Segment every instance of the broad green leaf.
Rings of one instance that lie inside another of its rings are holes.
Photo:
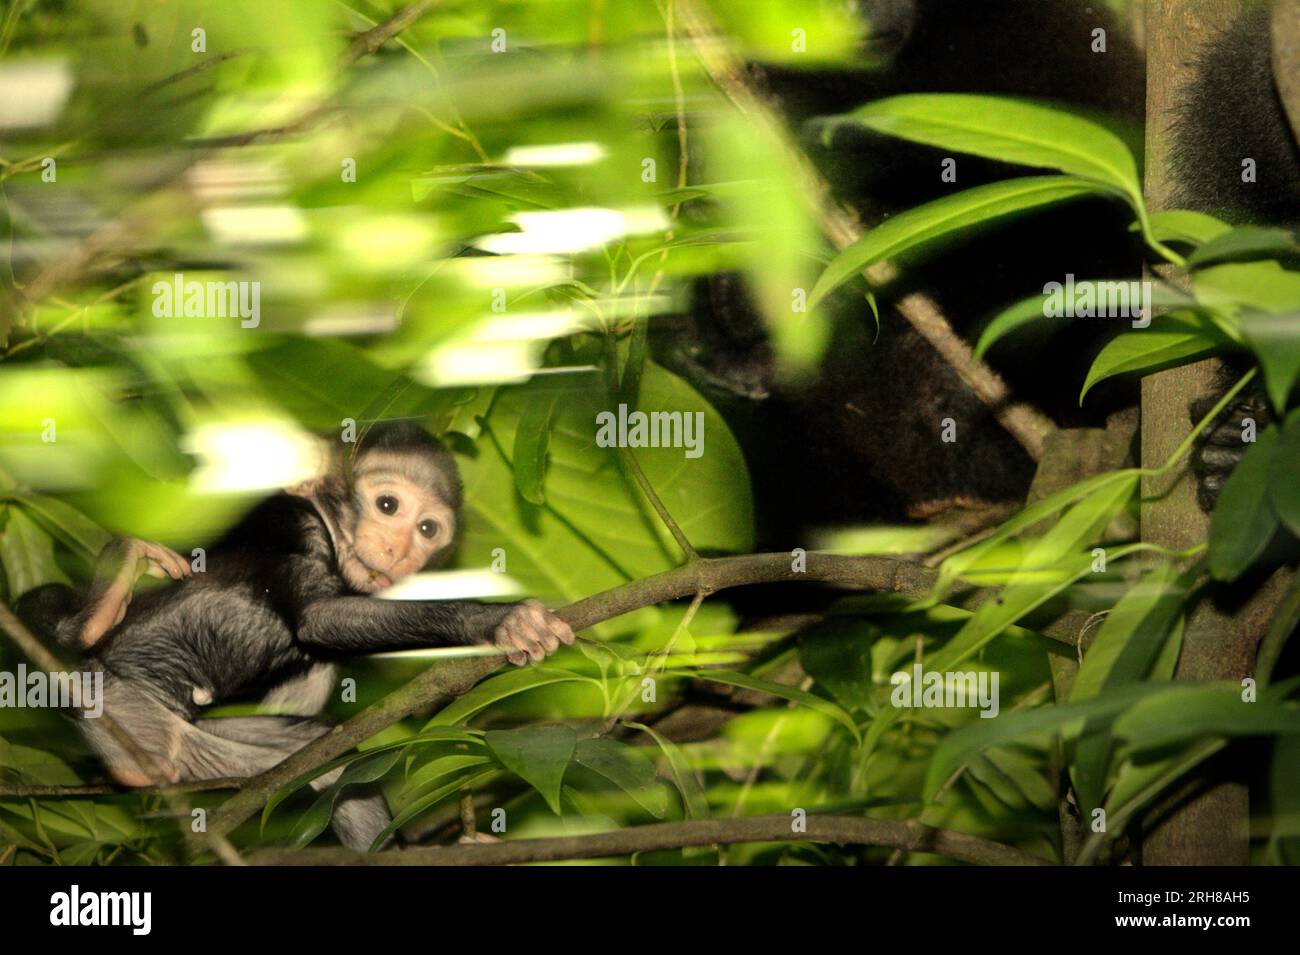
[[[401,754],[398,750],[368,756],[351,764],[334,784],[330,785],[296,821],[288,838],[288,846],[295,849],[304,847],[316,838],[330,822],[337,799],[347,785],[374,782],[391,770]]]
[[[1163,562],[1145,575],[1125,593],[1110,611],[1085,654],[1072,686],[1069,702],[1077,702],[1097,695],[1107,688],[1142,681],[1180,612],[1191,580],[1180,577],[1176,567]]]
[[[512,730],[490,731],[485,734],[485,742],[504,766],[534,787],[543,796],[554,813],[560,814],[560,794],[565,770],[574,754],[577,740],[574,730],[566,726],[536,726]]]
[[[1283,423],[1269,479],[1269,495],[1273,510],[1280,520],[1296,537],[1300,537],[1300,408],[1289,413]]]
[[[1033,296],[1011,305],[992,320],[981,335],[975,351],[976,357],[982,357],[992,345],[1007,335],[1028,325],[1040,322],[1056,322],[1060,328],[1070,319],[1048,314],[1048,293],[1046,287],[1042,295]],[[1195,305],[1194,300],[1185,294],[1162,283],[1151,283],[1149,304],[1153,307],[1173,307]],[[1132,285],[1130,280],[1102,280],[1074,283],[1075,288],[1088,287],[1094,289],[1099,297],[1106,294],[1107,290],[1118,289],[1121,284]],[[1099,306],[1111,307],[1107,304],[1094,301],[1094,309]],[[1116,295],[1113,301],[1120,302],[1124,301]],[[1060,294],[1064,294],[1066,289],[1062,288]]]
[[[1150,216],[1150,230],[1153,237],[1159,242],[1178,242],[1199,246],[1232,230],[1230,225],[1206,213],[1190,210],[1172,210],[1154,213]]]
[[[476,733],[456,727],[437,726],[425,728],[421,733],[378,745],[362,751],[349,753],[306,771],[278,788],[268,799],[262,814],[262,826],[266,823],[275,808],[287,797],[311,781],[339,767],[349,765],[389,751],[398,751],[419,743],[436,741],[441,742],[452,741],[478,744],[482,741]]]
[[[1186,364],[1221,352],[1231,344],[1211,322],[1193,313],[1175,312],[1157,317],[1149,327],[1127,331],[1112,339],[1101,351],[1091,365],[1079,399],[1080,403],[1095,384],[1120,374],[1137,373],[1146,374],[1176,365]]]
[[[20,505],[46,531],[74,550],[80,550],[83,555],[94,559],[111,538],[110,534],[75,508],[57,498],[42,494],[15,492],[11,499]]]
[[[699,670],[693,675],[697,678],[717,682],[770,694],[805,706],[833,719],[851,732],[855,738],[860,738],[858,727],[850,715],[839,706],[824,699],[790,686],[733,671],[711,670]]]
[[[1239,317],[1242,336],[1258,358],[1263,373],[1266,389],[1274,408],[1281,410],[1287,407],[1287,398],[1300,373],[1300,301],[1295,310],[1287,314],[1269,314],[1247,313]]]
[[[1085,180],[1064,176],[1018,178],[984,185],[936,200],[895,215],[872,229],[838,255],[817,280],[807,303],[810,309],[832,291],[872,265],[942,238],[995,224],[1020,214],[1097,193],[1099,187]]]
[[[799,658],[804,671],[833,696],[846,709],[870,710],[873,685],[872,646],[881,629],[866,621],[846,616],[833,616],[799,634]]]
[[[1276,694],[1264,694],[1255,702],[1243,701],[1241,687],[1230,682],[1189,685],[1176,684],[1149,698],[1139,701],[1115,720],[1113,731],[1116,737],[1124,740],[1127,752],[1157,748],[1210,736],[1300,735],[1300,708],[1279,698]]]
[[[1300,624],[1300,575],[1295,575],[1288,593],[1278,606],[1268,630],[1260,643],[1256,661],[1256,676],[1261,686],[1268,685],[1272,678],[1272,671],[1290,638]]]
[[[537,395],[525,407],[520,417],[515,434],[512,457],[515,482],[521,496],[531,504],[541,505],[545,503],[544,480],[552,417],[561,395],[559,389],[550,393]]]
[[[1294,235],[1286,230],[1253,226],[1243,226],[1215,236],[1196,249],[1187,259],[1187,268],[1198,269],[1213,264],[1226,261],[1295,255],[1298,250]]]
[[[1269,837],[1270,848],[1277,864],[1290,865],[1300,864],[1300,737],[1288,736],[1275,741],[1271,770],[1270,794],[1272,813],[1272,830]]]
[[[1083,659],[1071,689],[1070,702],[1077,702],[1094,697],[1110,688],[1137,683],[1147,678],[1179,619],[1190,580],[1181,579],[1175,566],[1163,562],[1139,580],[1110,611]],[[1071,768],[1080,804],[1086,811],[1101,804],[1112,739],[1105,725],[1089,726],[1074,745]]]
[[[500,770],[494,767],[475,769],[471,768],[458,775],[437,789],[413,801],[395,814],[393,820],[375,839],[369,851],[377,851],[387,838],[409,822],[453,795],[467,789],[477,782],[500,773]]]
[[[667,759],[674,782],[681,796],[686,817],[690,819],[705,819],[711,816],[707,798],[688,759],[678,746],[647,725],[629,721],[628,725],[646,733],[654,739]]]
[[[1209,561],[1212,575],[1221,582],[1234,580],[1251,565],[1267,546],[1277,525],[1277,518],[1269,503],[1269,487],[1274,457],[1277,449],[1279,433],[1276,425],[1271,425],[1264,430],[1233,471],[1220,494],[1211,517],[1209,533]]]
[[[955,770],[974,754],[1030,736],[1059,732],[1067,739],[1078,733],[1088,719],[1113,715],[1145,696],[1157,692],[1160,688],[1144,685],[1135,685],[1120,688],[1082,702],[1004,712],[995,719],[976,719],[946,735],[935,750],[926,774],[925,795],[929,800]]]
[[[506,551],[506,570],[529,594],[556,606],[677,566],[681,558],[677,545],[632,480],[624,478],[617,449],[596,446],[597,413],[618,413],[618,400],[606,401],[600,387],[585,376],[566,391],[551,422],[545,506],[527,504],[516,491],[510,454],[520,419],[542,384],[502,390],[492,410],[476,456],[458,458],[465,484],[465,509],[458,561],[464,566],[489,566],[498,547]],[[681,379],[647,360],[640,386],[640,410],[703,415],[703,454],[687,459],[684,448],[637,448],[631,450],[651,484],[689,541],[700,550],[745,552],[753,547],[753,512],[749,480],[743,454],[722,417]],[[596,630],[601,636],[638,626],[637,619],[631,615]],[[646,609],[640,622],[657,613]]]
[[[1049,517],[1078,501],[1099,493],[1111,495],[1117,486],[1127,487],[1130,495],[1135,488],[1140,473],[1132,468],[1093,476],[1052,494],[1035,503],[1024,508],[1013,517],[999,526],[993,534],[947,558],[940,567],[940,575],[930,600],[934,601],[942,598],[956,581],[983,557],[993,552],[1011,537]]]
[[[1193,274],[1192,279],[1197,300],[1206,306],[1227,308],[1247,308],[1272,313],[1289,313],[1300,311],[1300,272],[1285,269],[1280,263],[1273,261],[1227,263],[1206,267]]]
[[[425,733],[436,727],[452,726],[466,721],[490,705],[508,697],[540,687],[558,683],[575,682],[593,682],[591,678],[567,671],[541,666],[515,669],[490,677],[445,707],[426,724]]]
[[[322,432],[337,432],[346,417],[363,423],[378,407],[389,417],[422,415],[449,405],[455,399],[451,393],[438,394],[374,363],[359,348],[335,339],[295,338],[269,348],[250,353],[245,360],[254,373],[256,382],[268,397],[309,429]]]
[[[932,146],[1036,168],[1051,168],[1105,185],[1133,198],[1142,195],[1136,160],[1123,139],[1105,125],[1055,105],[1005,97],[947,94],[908,94],[880,100],[825,121],[831,133],[839,125],[853,125]]]
[[[656,819],[663,819],[667,809],[667,795],[659,784],[653,764],[642,751],[610,739],[597,738],[578,741],[574,754],[575,762],[601,775],[624,791]]]
[[[404,806],[440,787],[448,776],[457,775],[464,770],[491,763],[491,757],[481,751],[472,754],[458,753],[437,757],[420,766],[410,774],[398,798],[398,805]]]
[[[59,567],[54,557],[53,540],[19,507],[11,505],[3,509],[3,526],[0,530],[0,561],[3,565],[10,596],[16,597],[39,585],[54,582],[68,583],[68,578]]]

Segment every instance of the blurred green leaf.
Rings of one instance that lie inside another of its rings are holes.
[[[840,706],[797,688],[738,672],[711,669],[698,671],[693,675],[699,679],[717,682],[770,694],[809,708],[829,717],[850,731],[855,739],[860,738],[858,727],[850,715]]]
[[[1225,261],[1242,260],[1291,255],[1300,252],[1293,234],[1285,230],[1255,226],[1243,226],[1213,237],[1197,248],[1187,259],[1187,267],[1194,270]]]

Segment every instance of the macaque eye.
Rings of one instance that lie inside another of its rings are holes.
[[[376,505],[381,512],[387,515],[396,514],[399,508],[399,503],[397,499],[390,495],[381,495],[376,500]]]
[[[418,526],[419,532],[425,537],[431,539],[435,537],[439,528],[436,523],[430,520],[423,520]]]

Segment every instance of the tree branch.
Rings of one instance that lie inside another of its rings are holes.
[[[391,17],[368,30],[357,34],[349,47],[341,57],[343,66],[350,65],[363,58],[378,51],[386,42],[395,37],[435,6],[437,0],[419,0],[396,11]]]
[[[295,851],[267,850],[250,855],[250,863],[264,865],[437,865],[460,866],[501,865],[623,856],[636,852],[752,842],[781,842],[804,841],[890,847],[906,851],[931,853],[979,865],[1051,865],[1048,861],[1024,851],[967,834],[937,829],[915,822],[903,822],[848,816],[806,816],[806,832],[793,832],[791,815],[773,815],[660,823],[577,836],[513,840],[494,843],[417,848],[385,853],[367,853],[344,849],[323,848]]]

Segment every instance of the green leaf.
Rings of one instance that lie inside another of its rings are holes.
[[[1269,542],[1277,525],[1277,518],[1269,504],[1269,487],[1274,457],[1277,449],[1279,432],[1276,425],[1271,425],[1263,431],[1232,472],[1218,499],[1210,521],[1209,538],[1209,559],[1211,571],[1216,580],[1233,581],[1257,559]]]
[[[1231,343],[1212,323],[1195,313],[1175,312],[1157,317],[1149,327],[1124,332],[1113,339],[1103,348],[1091,365],[1079,399],[1080,403],[1095,384],[1120,374],[1133,373],[1145,374],[1176,365],[1186,364],[1223,351]]]
[[[290,832],[287,843],[290,848],[297,849],[307,845],[326,828],[332,817],[335,803],[345,787],[349,785],[374,782],[390,771],[401,754],[397,749],[366,757],[349,765],[338,780],[321,793],[317,799],[296,821]]]
[[[1172,210],[1152,214],[1150,218],[1150,233],[1159,242],[1178,242],[1198,246],[1230,231],[1232,227],[1223,221],[1205,213],[1190,210]]]
[[[309,782],[341,766],[348,766],[358,761],[392,750],[398,751],[420,743],[453,741],[477,744],[481,743],[480,737],[473,732],[456,727],[427,727],[419,734],[372,747],[363,751],[350,753],[308,770],[278,788],[268,799],[262,814],[262,826],[269,819],[273,811],[283,800]]]
[[[539,383],[501,391],[486,424],[487,438],[478,442],[478,455],[458,457],[465,485],[464,525],[458,552],[461,566],[480,567],[492,564],[494,549],[505,549],[508,573],[531,595],[556,606],[677,566],[681,556],[674,541],[637,487],[623,475],[616,449],[595,446],[596,414],[617,409],[617,400],[607,400],[602,389],[587,375],[567,389],[551,420],[545,506],[524,502],[516,491],[510,455],[521,416],[543,387]],[[639,410],[703,414],[704,454],[689,459],[682,448],[633,448],[639,465],[689,540],[700,550],[745,552],[752,548],[754,530],[751,489],[744,456],[723,418],[689,385],[651,361],[644,362]],[[658,612],[651,608],[596,629],[600,636],[634,628]]]
[[[16,493],[11,497],[46,531],[72,549],[81,551],[84,556],[94,559],[111,538],[110,534],[75,508],[57,498],[35,493]]]
[[[925,797],[930,800],[944,783],[971,755],[1030,736],[1059,732],[1067,738],[1075,736],[1089,719],[1114,715],[1144,696],[1157,692],[1159,688],[1140,684],[1121,688],[1083,702],[1004,712],[995,719],[976,719],[946,735],[935,749],[926,774]]]
[[[540,505],[546,503],[543,483],[553,415],[561,396],[560,390],[554,390],[547,394],[537,395],[524,407],[515,434],[512,457],[515,482],[521,496],[530,503]]]
[[[1300,373],[1300,309],[1289,314],[1272,315],[1251,313],[1240,315],[1240,326],[1242,335],[1257,357],[1261,366],[1268,395],[1274,407],[1279,410],[1286,408],[1287,398]]]
[[[1291,412],[1283,422],[1269,480],[1269,495],[1273,510],[1279,519],[1296,537],[1300,537],[1300,482],[1297,478],[1297,473],[1300,469],[1300,408]]]
[[[1276,741],[1272,758],[1270,790],[1272,814],[1272,829],[1269,839],[1270,848],[1277,864],[1290,865],[1300,864],[1300,737],[1288,736]]]
[[[1040,322],[1056,322],[1060,327],[1070,320],[1063,317],[1047,315],[1047,293],[1046,288],[1043,294],[1030,297],[1011,305],[992,320],[981,335],[975,351],[976,357],[982,357],[992,345],[1005,336],[1028,325]],[[1167,306],[1173,307],[1195,305],[1194,300],[1183,292],[1160,283],[1152,283],[1149,303],[1152,307]],[[1101,279],[1088,281],[1093,288],[1109,288],[1121,282],[1129,285],[1129,280],[1114,280]],[[1083,282],[1074,282],[1075,286],[1081,286]]]
[[[1229,682],[1190,685],[1178,684],[1165,688],[1161,693],[1139,701],[1115,720],[1113,733],[1126,742],[1129,751],[1159,748],[1182,742],[1213,736],[1237,737],[1242,736],[1300,734],[1300,709],[1274,695],[1263,695],[1255,702],[1244,702],[1240,686]]]
[[[613,740],[598,738],[578,741],[573,757],[577,763],[604,777],[624,791],[656,819],[663,819],[667,809],[667,796],[659,784],[653,763],[639,750]]]
[[[1136,160],[1124,140],[1103,124],[1053,105],[1005,97],[945,94],[908,94],[877,101],[826,121],[830,133],[839,125],[858,126],[932,146],[1036,168],[1051,168],[1108,186],[1132,198],[1142,195]]]
[[[1187,260],[1187,268],[1197,269],[1220,262],[1236,260],[1283,257],[1296,254],[1297,248],[1294,236],[1287,230],[1254,226],[1244,226],[1216,236],[1195,250]]]
[[[688,759],[678,746],[647,725],[629,721],[628,725],[650,735],[656,742],[667,759],[674,782],[682,798],[685,815],[691,819],[705,819],[711,816],[707,798]]]
[[[802,705],[821,713],[839,723],[851,732],[855,739],[860,739],[860,733],[854,720],[843,708],[822,698],[793,687],[734,671],[710,670],[698,670],[692,675],[699,679],[712,681],[770,694]]]
[[[990,225],[1023,213],[1097,193],[1097,186],[1085,180],[1061,176],[1021,178],[983,185],[902,212],[870,230],[836,257],[818,279],[809,298],[810,309],[832,291],[872,265],[947,236]]]
[[[485,734],[485,742],[505,767],[533,786],[543,796],[554,813],[560,814],[560,794],[565,770],[574,754],[577,740],[574,730],[566,726],[538,726],[502,731],[490,731]]]
[[[540,687],[564,682],[593,682],[591,678],[567,671],[539,666],[511,670],[485,680],[444,708],[426,724],[425,731],[442,726],[450,726],[467,721],[483,709],[505,698]]]
[[[464,770],[471,769],[491,763],[491,756],[479,754],[469,754],[457,753],[436,758],[421,766],[411,773],[397,800],[398,806],[402,808],[442,787],[448,777],[463,775]]]
[[[0,561],[3,565],[10,597],[16,597],[39,585],[54,582],[68,583],[68,579],[55,560],[52,539],[21,509],[12,505],[4,509],[4,522],[0,537]]]
[[[1271,313],[1288,313],[1300,310],[1300,272],[1284,269],[1280,263],[1273,261],[1219,264],[1201,269],[1192,276],[1193,285],[1198,302],[1212,307],[1235,308],[1248,308]]]
[[[1089,647],[1073,683],[1069,701],[1077,702],[1094,697],[1113,687],[1138,683],[1147,678],[1179,619],[1193,574],[1182,578],[1172,564],[1161,564],[1137,582],[1114,606]],[[1104,726],[1093,726],[1083,734],[1074,748],[1072,769],[1080,804],[1087,811],[1101,804],[1111,744],[1110,734]]]
[[[882,631],[871,623],[850,617],[835,616],[799,634],[799,658],[804,671],[829,692],[844,708],[870,710],[873,685],[872,644]]]
[[[1135,488],[1140,474],[1133,468],[1093,476],[1054,493],[1022,509],[1013,517],[1001,525],[988,537],[953,554],[943,562],[931,601],[941,599],[958,579],[983,558],[992,553],[1011,537],[1051,517],[1064,508],[1097,494],[1111,494],[1117,487],[1126,487],[1130,495]],[[1057,550],[1064,553],[1077,548],[1077,543]]]
[[[1013,583],[1004,588],[998,599],[984,602],[956,635],[927,661],[928,670],[950,671],[1005,630],[1008,626],[1066,589],[1077,579],[1091,571],[1092,555],[1082,550],[1097,538],[1114,517],[1128,504],[1137,488],[1138,476],[1132,472],[1119,472],[1123,479],[1101,484],[1063,515],[1049,531],[1029,545],[1021,562],[1012,572]]]
[[[481,769],[471,769],[461,773],[438,789],[415,800],[395,814],[393,820],[375,839],[369,851],[377,851],[388,837],[410,821],[437,805],[450,796],[468,788],[477,782],[500,772],[496,767]]]

